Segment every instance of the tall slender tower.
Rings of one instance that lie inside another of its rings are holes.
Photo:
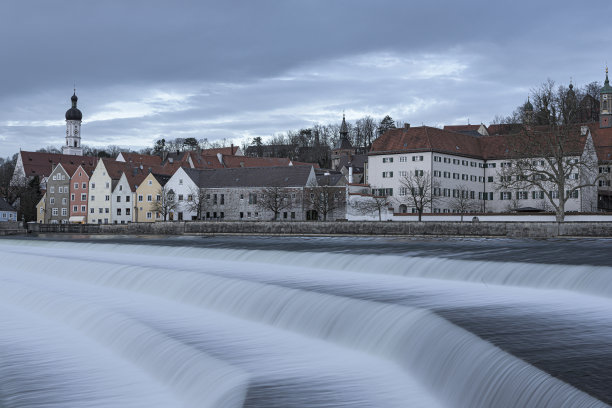
[[[83,156],[83,150],[81,146],[81,129],[82,113],[77,107],[78,98],[75,91],[71,99],[72,103],[72,107],[66,111],[65,117],[66,121],[66,145],[62,148],[62,153],[68,155],[74,155]]]
[[[612,88],[610,85],[608,77],[608,69],[606,66],[606,76],[604,84],[600,91],[600,128],[607,128],[612,127]]]

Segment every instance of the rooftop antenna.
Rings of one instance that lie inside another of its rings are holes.
[[[470,125],[470,121],[468,117],[467,123],[468,121],[468,125]]]

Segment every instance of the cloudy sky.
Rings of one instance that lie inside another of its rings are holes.
[[[179,1],[130,0],[110,1],[11,0],[0,3],[0,156],[51,145],[60,147],[65,141],[64,113],[69,107],[74,82],[83,116],[83,144],[99,147],[112,144],[133,148],[151,146],[156,139],[182,137],[232,139],[235,143],[319,123],[340,122],[343,110],[350,122],[368,114],[378,119],[389,113],[394,119],[417,125],[441,126],[445,124],[488,123],[498,114],[508,114],[527,98],[528,91],[548,78],[567,85],[571,77],[577,86],[603,79],[612,37],[611,2],[519,1],[508,2],[474,1],[253,0]]]

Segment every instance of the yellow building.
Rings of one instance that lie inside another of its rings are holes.
[[[158,175],[150,173],[141,183],[136,190],[136,200],[135,204],[136,210],[134,216],[134,222],[148,222],[163,221],[164,218],[160,211],[160,206],[158,203],[164,200],[164,195],[163,187],[170,177],[163,175]]]
[[[46,192],[36,206],[37,212],[37,217],[36,222],[39,223],[44,223],[45,217],[45,212],[46,208],[45,204],[46,196]]]

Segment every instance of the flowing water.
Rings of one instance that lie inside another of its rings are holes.
[[[481,240],[425,241],[343,238],[98,239],[78,237],[69,241],[34,239],[0,239],[0,407],[522,407],[604,407],[612,403],[612,261],[606,260],[610,241],[525,241]]]

